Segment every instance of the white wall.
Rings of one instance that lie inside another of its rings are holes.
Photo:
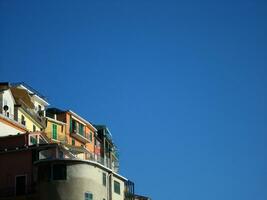
[[[16,135],[17,133],[21,133],[21,131],[15,128],[3,123],[3,122],[0,121],[0,136]]]
[[[1,110],[4,115],[5,113],[3,109],[4,106],[6,105],[10,108],[6,111],[9,112],[10,117],[9,118],[13,119],[14,113],[14,103],[15,105],[14,99],[10,90],[9,89],[4,91],[2,92],[4,93],[0,94],[2,96],[1,99],[2,100],[1,103],[1,108],[0,112],[1,112]]]
[[[43,181],[39,182],[39,194],[41,200],[51,200],[49,199],[58,200],[62,199],[67,200],[84,200],[84,192],[89,192],[93,194],[93,200],[101,200],[105,199],[108,200],[108,189],[109,185],[108,176],[108,172],[105,170],[99,167],[89,163],[81,163],[66,161],[67,165],[67,180],[49,181]],[[112,188],[110,188],[112,192],[112,200],[124,200],[124,182],[121,180],[111,175],[112,179]],[[120,183],[120,187],[121,195],[114,193],[114,189],[113,185],[114,179]],[[102,177],[103,171],[107,176],[106,186],[103,185],[102,181]]]

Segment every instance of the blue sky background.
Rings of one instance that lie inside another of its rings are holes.
[[[94,123],[103,123],[108,125],[120,150],[121,173],[134,181],[138,193],[151,196],[155,200],[267,200],[267,194],[267,65],[267,4],[265,0],[198,1],[194,0],[178,1],[163,0],[159,1],[134,0],[60,1],[18,1],[0,0],[0,80],[13,82],[24,81],[38,90],[47,97],[52,106],[73,110]]]

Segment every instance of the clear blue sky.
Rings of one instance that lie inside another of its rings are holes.
[[[194,0],[178,1],[115,0],[79,1],[18,1],[0,0],[0,81],[24,81],[45,95],[53,106],[73,110],[94,123],[103,123],[108,125],[120,150],[121,164],[121,173],[134,181],[138,193],[150,195],[155,200],[267,200],[267,194],[267,36],[267,4],[265,0],[198,1]]]

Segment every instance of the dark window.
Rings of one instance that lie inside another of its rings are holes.
[[[120,194],[120,183],[116,181],[114,181],[114,192],[118,194]]]
[[[89,135],[91,143],[92,141],[92,132],[90,130],[90,135]]]
[[[51,168],[49,164],[43,164],[42,166],[41,164],[38,168],[38,180],[41,181],[49,181],[51,177]]]
[[[26,192],[26,177],[25,175],[23,176],[17,176],[16,179],[16,193],[17,197],[19,195],[24,195]]]
[[[93,200],[93,194],[89,192],[85,192],[85,198],[83,199],[88,200]]]
[[[34,124],[33,126],[33,132],[37,131],[36,130],[36,126]]]
[[[80,135],[84,135],[84,125],[83,124],[79,124],[79,133]]]
[[[72,145],[76,146],[75,145],[75,141],[76,140],[72,139]]]
[[[64,164],[54,164],[53,167],[53,180],[66,180],[66,165]]]
[[[106,173],[102,173],[102,183],[105,187],[106,185]]]
[[[25,127],[26,123],[25,118],[23,114],[21,117],[21,125],[22,123]]]

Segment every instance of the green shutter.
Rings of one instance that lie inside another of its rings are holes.
[[[52,137],[53,139],[57,139],[57,125],[56,124],[52,124]]]
[[[69,129],[70,133],[74,132],[71,130],[73,130],[72,123],[72,118],[70,116],[70,131]]]
[[[79,133],[80,135],[84,135],[84,125],[83,124],[79,124]]]

